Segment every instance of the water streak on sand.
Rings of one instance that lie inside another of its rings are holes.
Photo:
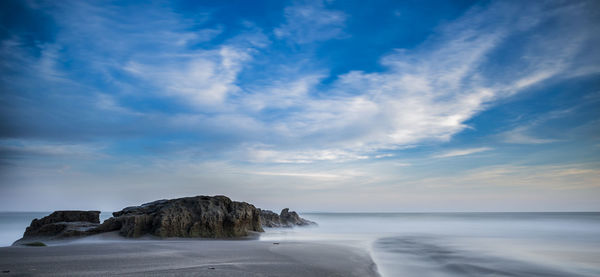
[[[429,276],[434,268],[437,276],[460,277],[496,276],[501,277],[531,277],[540,276],[555,277],[570,276],[574,277],[585,276],[570,272],[566,272],[559,268],[527,262],[498,257],[456,249],[439,241],[439,238],[425,237],[390,237],[376,240],[376,247],[389,255],[393,252],[399,260],[394,263],[385,265],[396,275],[403,276]]]

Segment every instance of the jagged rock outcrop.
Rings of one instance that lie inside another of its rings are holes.
[[[34,219],[31,224],[26,230],[22,239],[18,240],[15,244],[20,244],[39,238],[44,240],[84,236],[107,232],[116,231],[122,236],[134,238],[146,235],[151,235],[161,237],[193,237],[216,238],[229,238],[246,236],[253,232],[263,232],[262,227],[287,227],[309,225],[317,223],[299,217],[297,213],[285,208],[279,215],[271,211],[258,209],[254,206],[245,202],[236,202],[225,196],[197,196],[166,200],[160,200],[137,206],[128,207],[113,213],[113,217],[106,220],[100,225],[99,218],[100,211],[57,211],[41,219]]]
[[[96,229],[97,232],[102,232],[118,230],[121,235],[127,237],[139,237],[147,234],[162,237],[192,237],[225,238],[247,236],[251,231],[258,232],[263,232],[260,221],[259,210],[252,205],[244,202],[233,201],[224,196],[197,196],[168,200],[160,200],[133,207],[128,207],[118,212],[113,213],[113,218],[107,220]]]
[[[313,225],[317,223],[302,218],[294,211],[290,211],[288,210],[290,209],[286,208],[281,211],[280,215],[280,219],[282,226],[300,226]]]
[[[59,238],[63,238],[81,236],[89,234],[88,232],[99,226],[99,217],[100,211],[77,211],[71,210],[69,211],[56,211],[49,215],[40,219],[34,219],[26,230],[23,236],[23,240],[28,240],[39,237]]]
[[[262,226],[272,228],[277,227],[281,227],[281,223],[280,218],[278,214],[272,211],[268,210],[258,210],[260,211],[260,215]]]
[[[316,225],[316,223],[302,218],[295,212],[286,208],[281,211],[279,215],[269,210],[260,210],[260,214],[262,225],[265,227],[290,227],[299,226]]]

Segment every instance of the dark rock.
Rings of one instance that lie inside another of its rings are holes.
[[[99,225],[99,211],[56,211],[51,214],[41,219],[34,219],[23,235],[24,238],[35,237],[68,237],[84,235],[87,231],[96,227]]]
[[[299,226],[316,225],[316,223],[302,218],[295,212],[286,208],[281,211],[279,215],[269,210],[260,210],[261,223],[265,227],[290,227]]]
[[[100,225],[99,218],[100,211],[57,211],[41,219],[34,219],[25,232],[22,239],[16,241],[14,245],[24,244],[40,238],[44,240],[61,238],[78,237],[113,231],[118,231],[121,236],[134,238],[146,235],[151,235],[161,237],[188,237],[227,238],[247,236],[252,232],[263,232],[262,226],[269,227],[286,227],[310,225],[316,223],[299,217],[297,213],[285,208],[279,215],[271,211],[257,209],[252,205],[245,202],[236,202],[224,196],[198,196],[166,200],[159,200],[138,206],[127,207],[120,211],[113,213],[113,217],[106,220]]]
[[[290,209],[286,208],[281,211],[279,218],[280,216],[281,225],[286,227],[299,226],[314,225],[317,223],[301,218],[296,212],[292,211],[288,211]]]
[[[127,237],[139,237],[147,234],[162,237],[192,237],[225,238],[247,236],[251,231],[258,232],[263,232],[260,222],[259,210],[252,205],[244,202],[235,202],[224,196],[198,196],[167,200],[160,200],[133,207],[128,207],[118,212],[113,213],[114,217],[106,221],[95,230],[99,232],[118,230],[121,235]]]
[[[259,208],[260,213],[261,223],[263,227],[267,227],[271,228],[276,227],[281,227],[281,223],[279,215],[269,210],[260,210]]]
[[[100,233],[114,231],[120,230],[121,226],[122,226],[121,222],[114,217],[110,217],[112,218],[107,219],[101,224],[95,228],[89,231],[89,232],[94,233]]]

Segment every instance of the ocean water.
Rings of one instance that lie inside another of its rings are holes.
[[[342,213],[305,213],[300,216],[318,222],[318,227],[286,229],[269,229],[260,239],[269,241],[298,240],[331,242],[354,246],[368,251],[374,259],[380,273],[385,276],[453,277],[464,276],[600,276],[600,213]]]
[[[600,213],[303,213],[302,217],[318,222],[318,227],[270,228],[259,237],[262,241],[308,241],[348,245],[367,251],[376,263],[378,270],[384,277],[391,276],[445,277],[474,276],[600,276]],[[20,238],[32,219],[46,216],[50,212],[0,212],[0,246],[8,246]],[[101,221],[111,217],[111,212],[101,212]]]

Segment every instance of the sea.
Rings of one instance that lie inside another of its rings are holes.
[[[260,240],[277,242],[286,241],[304,241],[351,246],[369,252],[382,276],[452,277],[477,276],[600,276],[600,213],[594,212],[552,213],[522,213],[301,213],[302,217],[317,222],[319,226],[290,228],[269,228],[260,236]],[[20,238],[32,219],[44,217],[49,212],[0,212],[0,246],[8,246]],[[109,219],[111,212],[102,212],[100,220]]]
[[[298,240],[330,242],[354,246],[369,252],[382,276],[452,277],[479,276],[561,276],[600,276],[600,213],[304,213],[300,216],[318,223],[318,227],[268,230],[260,239],[265,240]]]

